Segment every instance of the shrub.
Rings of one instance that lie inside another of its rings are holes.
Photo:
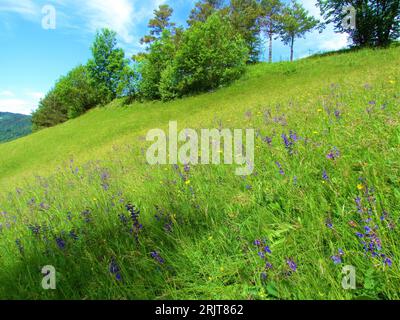
[[[85,66],[80,65],[72,70],[65,76],[60,78],[53,89],[40,101],[38,109],[33,114],[33,118],[32,119],[35,130],[48,127],[54,126],[68,120],[79,116],[100,103],[102,99],[99,92],[94,85]]]
[[[160,39],[156,40],[150,47],[149,52],[140,61],[140,71],[142,79],[139,86],[140,96],[145,99],[160,99],[161,96],[159,88],[160,84],[161,76],[164,71],[172,62],[176,53],[177,44],[175,41],[173,36],[169,30],[165,30]]]
[[[238,79],[244,71],[246,63],[248,60],[248,50],[245,41],[239,36],[235,32],[228,20],[218,14],[214,14],[208,18],[205,23],[197,23],[190,27],[184,34],[176,54],[171,64],[166,66],[161,76],[160,96],[163,100],[167,100],[171,98],[208,90],[214,89]]]

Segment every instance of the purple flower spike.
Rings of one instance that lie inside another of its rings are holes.
[[[290,269],[294,272],[296,272],[297,268],[297,264],[291,259],[287,259],[287,263]]]

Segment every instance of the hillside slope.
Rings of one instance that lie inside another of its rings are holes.
[[[199,126],[199,118],[204,125],[215,124],[217,120],[231,120],[233,125],[237,117],[238,123],[242,123],[241,115],[250,109],[262,111],[266,106],[295,99],[312,103],[322,91],[334,83],[344,86],[362,85],[398,77],[399,48],[374,52],[367,50],[361,52],[303,60],[293,63],[261,64],[249,68],[247,75],[230,87],[211,94],[206,94],[169,103],[153,102],[122,107],[116,102],[107,107],[95,109],[82,117],[56,127],[41,131],[23,139],[0,146],[0,153],[3,155],[0,160],[0,191],[2,185],[10,185],[11,181],[17,182],[22,178],[28,178],[33,174],[48,174],[54,171],[61,161],[66,161],[70,156],[82,164],[96,156],[102,157],[106,153],[112,151],[113,144],[133,143],[142,134],[153,128],[166,127],[169,120],[176,120],[184,124]]]
[[[384,50],[368,50],[307,59],[293,63],[261,64],[250,67],[244,77],[229,87],[214,92],[167,103],[153,102],[121,106],[118,100],[106,107],[96,109],[77,119],[0,146],[0,284],[0,297],[39,299],[59,298],[168,299],[351,299],[360,297],[398,299],[400,282],[400,251],[398,247],[400,210],[400,73],[400,47]],[[235,177],[233,166],[151,166],[146,163],[145,153],[150,144],[145,141],[147,131],[156,128],[167,130],[169,121],[177,121],[179,128],[252,128],[257,129],[255,171],[250,177]],[[59,276],[58,289],[50,292],[39,289],[40,267],[53,264]],[[342,290],[342,269],[343,265],[354,265],[357,271],[357,290]]]
[[[23,136],[26,136],[32,132],[32,128],[31,117],[26,115],[1,112],[0,113],[0,143],[13,140]]]

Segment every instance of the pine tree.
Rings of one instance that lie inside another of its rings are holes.
[[[290,61],[293,61],[294,55],[294,43],[296,38],[304,37],[306,33],[310,32],[315,29],[319,25],[319,21],[312,16],[310,16],[308,11],[298,2],[294,0],[288,5],[283,8],[278,27],[280,36],[285,45],[290,45]]]
[[[163,31],[167,29],[169,30],[175,26],[175,23],[171,23],[170,20],[173,13],[173,9],[169,5],[165,4],[164,5],[160,5],[158,9],[154,11],[154,18],[151,19],[148,24],[148,28],[150,29],[150,34],[145,36],[141,40],[141,44],[149,44],[153,42],[161,37]]]
[[[279,0],[260,0],[261,14],[261,27],[265,34],[267,35],[269,43],[268,61],[271,63],[273,54],[273,38],[278,32],[279,20],[283,6],[282,2]]]
[[[222,0],[201,0],[197,2],[196,1],[195,7],[192,9],[188,20],[187,23],[191,26],[197,22],[202,22],[204,23],[207,19],[209,17],[214,13],[224,8],[224,1]]]
[[[260,23],[259,23],[261,11],[260,12],[260,7],[256,0],[230,0],[229,12],[230,22],[235,30],[245,41],[249,50],[249,62],[257,62],[259,58],[260,52]]]

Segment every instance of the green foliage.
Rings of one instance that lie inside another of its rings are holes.
[[[101,101],[101,97],[95,86],[92,83],[87,67],[81,65],[69,72],[67,76],[61,78],[56,85],[56,94],[60,97],[61,103],[67,107],[69,119],[75,118],[83,114],[90,109],[98,105]]]
[[[378,0],[354,1],[342,0],[318,0],[318,4],[328,23],[334,23],[337,32],[348,33],[355,46],[386,46],[395,40],[400,36],[400,0],[388,0],[384,1]],[[345,29],[342,22],[347,14],[345,10],[350,4],[356,11],[356,30]]]
[[[220,11],[224,6],[224,1],[222,0],[201,0],[197,2],[196,1],[195,5],[190,14],[189,19],[187,22],[190,26],[194,25],[196,23],[204,23],[210,16],[218,11]]]
[[[282,40],[285,44],[290,46],[291,52],[291,61],[293,61],[294,55],[294,43],[296,38],[304,37],[306,33],[307,33],[313,30],[319,25],[319,21],[313,17],[309,15],[309,13],[300,3],[295,0],[293,0],[290,5],[284,7],[281,15],[279,19],[279,25],[278,27],[280,36]]]
[[[144,43],[149,44],[160,38],[164,30],[171,30],[175,25],[175,23],[170,23],[170,19],[173,13],[173,9],[167,4],[164,4],[159,6],[158,10],[154,10],[154,18],[151,19],[148,24],[148,28],[150,29],[150,34],[142,38],[141,41],[142,45]]]
[[[128,97],[130,102],[137,94],[138,89],[139,73],[134,66],[129,65],[128,61],[124,56],[124,51],[116,47],[117,42],[116,37],[116,33],[107,29],[104,29],[97,33],[92,49],[93,57],[85,66],[81,65],[70,71],[67,75],[60,78],[56,83],[53,89],[49,91],[45,98],[40,101],[39,107],[33,114],[32,118],[34,130],[38,130],[44,128],[54,126],[81,115],[90,109],[99,105],[107,103],[118,97]]]
[[[55,88],[51,89],[46,95],[39,103],[38,108],[32,113],[32,117],[33,129],[35,131],[54,126],[62,123],[68,120],[68,106],[64,104],[60,96],[57,91],[57,84]]]
[[[142,79],[139,86],[140,97],[148,100],[161,98],[159,87],[162,73],[173,60],[177,49],[177,43],[176,43],[173,35],[167,30],[165,30],[160,39],[151,44],[149,51],[140,62],[140,68],[139,68]]]
[[[248,58],[248,52],[246,44],[240,36],[236,34],[228,19],[216,13],[208,18],[205,23],[197,23],[182,33],[178,39],[177,34],[173,35],[166,30],[160,39],[153,43],[145,58],[141,63],[141,72],[142,80],[140,84],[140,93],[143,98],[169,100],[173,98],[217,88],[236,79],[243,73],[245,64]]]
[[[26,115],[0,112],[0,143],[10,141],[29,134],[32,132],[32,126],[31,117]]]
[[[177,94],[180,96],[214,89],[238,79],[244,71],[244,67],[248,57],[248,50],[245,41],[238,35],[230,24],[227,18],[222,17],[218,14],[214,14],[208,18],[206,22],[201,24],[195,24],[185,32],[180,46],[173,62],[173,67],[166,73],[170,79],[172,70],[176,73],[173,81],[169,80],[170,83],[176,84]],[[175,88],[172,85],[172,92]]]
[[[260,20],[261,30],[267,35],[269,42],[269,49],[268,60],[271,64],[272,60],[272,48],[274,35],[279,34],[279,25],[280,19],[284,5],[280,0],[260,0],[260,5],[261,15]]]
[[[56,83],[54,88],[40,101],[38,109],[32,114],[32,119],[34,130],[38,130],[44,128],[54,126],[63,122],[81,115],[90,109],[98,105],[102,100],[100,93],[94,85],[92,80],[86,67],[81,65],[73,69],[65,76],[60,78]]]
[[[93,80],[94,84],[101,96],[104,103],[109,102],[117,97],[118,93],[118,89],[122,80],[127,61],[124,56],[124,51],[121,49],[116,47],[117,45],[116,33],[108,29],[103,29],[97,33],[96,37],[91,49],[92,51],[93,58],[89,61],[87,66],[91,77]]]
[[[117,93],[119,97],[126,97],[127,101],[131,101],[138,96],[139,90],[140,81],[139,76],[138,63],[131,65],[126,64],[122,71],[120,81],[117,89]]]
[[[249,50],[249,62],[252,63],[259,61],[260,49],[261,45],[260,32],[260,25],[259,20],[261,12],[260,7],[256,0],[231,0],[229,8],[229,19],[235,31],[244,39]]]

